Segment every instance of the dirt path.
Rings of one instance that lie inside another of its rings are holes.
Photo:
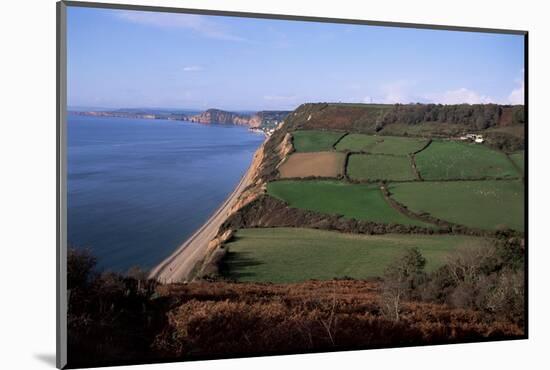
[[[150,273],[149,278],[156,279],[162,283],[180,282],[191,280],[193,271],[197,263],[204,259],[209,242],[216,237],[220,227],[229,215],[238,198],[245,188],[250,184],[253,172],[252,165],[242,178],[234,190],[225,201],[203,226],[198,230],[171,255],[153,269]]]

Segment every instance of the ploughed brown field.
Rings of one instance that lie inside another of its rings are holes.
[[[344,172],[345,154],[336,152],[315,152],[311,153],[293,153],[288,158],[279,168],[280,177],[284,178],[326,177],[333,178],[343,176]]]

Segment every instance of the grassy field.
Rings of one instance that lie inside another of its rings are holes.
[[[344,135],[344,133],[338,132],[323,131],[307,130],[302,131],[296,131],[292,133],[294,149],[298,152],[315,152],[333,150],[333,145],[338,139]]]
[[[401,155],[405,156],[416,151],[420,150],[427,144],[428,140],[424,139],[399,137],[386,136],[381,137],[382,141],[378,143],[372,148],[372,152],[375,153],[386,154]]]
[[[352,154],[348,160],[347,171],[349,177],[358,180],[391,180],[398,181],[413,180],[416,178],[409,157],[400,157],[384,155],[358,154]]]
[[[235,240],[227,244],[229,252],[225,260],[227,268],[226,276],[241,281],[248,281],[282,283],[296,282],[312,279],[325,280],[340,277],[366,278],[380,276],[388,264],[407,248],[418,247],[427,261],[426,269],[430,271],[440,266],[448,253],[458,247],[468,247],[484,245],[488,242],[481,238],[462,236],[440,235],[435,236],[423,235],[400,235],[396,234],[376,235],[359,235],[320,230],[295,228],[269,228],[267,229],[245,229],[237,231]]]
[[[288,203],[292,207],[304,209],[330,214],[338,214],[351,219],[365,220],[382,223],[390,223],[410,225],[431,226],[420,221],[409,218],[388,205],[377,185],[369,184],[349,184],[336,181],[303,181],[287,180],[268,183],[267,190],[269,194]]]
[[[520,168],[523,173],[524,171],[524,151],[519,151],[509,155],[509,156],[516,165]]]
[[[311,176],[318,177],[336,177],[343,176],[344,172],[345,157],[345,153],[331,152],[310,152],[306,153],[292,153],[285,162],[280,166],[279,171],[282,178],[286,178],[307,177]]]
[[[376,136],[360,134],[349,134],[340,141],[335,148],[338,150],[362,151],[379,154],[388,154],[405,156],[421,149],[426,145],[427,139],[386,136]]]
[[[354,151],[364,151],[369,152],[377,143],[380,138],[376,136],[360,134],[349,134],[343,138],[336,146],[336,149],[341,151],[345,150]]]
[[[435,217],[455,223],[465,225],[470,227],[491,230],[507,227],[520,231],[524,231],[524,187],[522,182],[518,180],[508,181],[468,181],[446,182],[422,182],[393,184],[389,187],[392,197],[415,212],[427,212]]]
[[[491,149],[483,145],[450,141],[434,141],[427,149],[415,155],[417,167],[422,177],[427,180],[450,179],[459,179],[500,178],[516,178],[520,176],[518,172],[503,153]]]

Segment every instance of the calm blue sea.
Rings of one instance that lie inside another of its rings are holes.
[[[234,188],[248,167],[255,151],[264,140],[264,136],[249,132],[246,128],[226,125],[205,125],[179,121],[109,118],[68,115],[68,245],[90,248],[98,259],[100,269],[123,272],[135,265],[150,269],[166,257],[208,219]]]

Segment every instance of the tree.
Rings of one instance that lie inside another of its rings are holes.
[[[387,267],[383,277],[381,301],[382,311],[384,315],[391,318],[395,321],[399,320],[402,302],[403,299],[410,298],[413,290],[424,275],[424,269],[426,262],[425,258],[421,254],[418,248],[413,248],[406,251]]]

